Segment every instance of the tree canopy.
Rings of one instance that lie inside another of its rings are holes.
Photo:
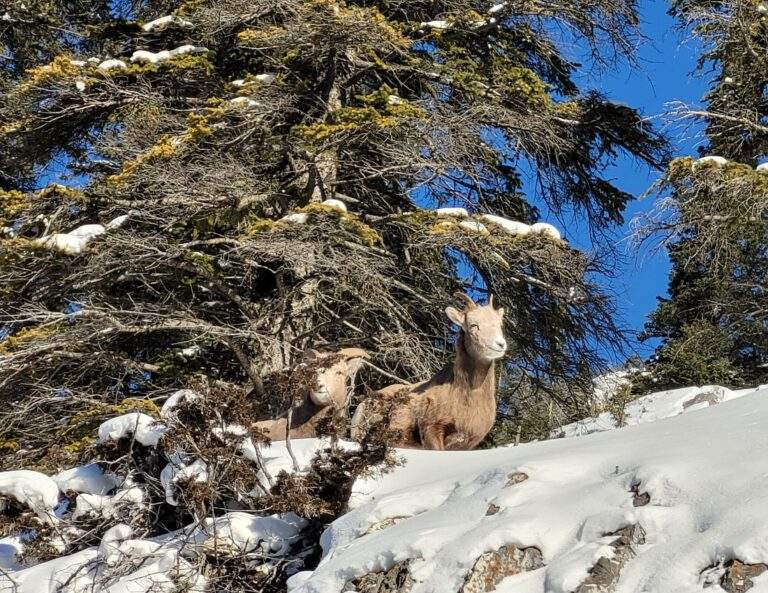
[[[369,349],[376,365],[405,380],[424,378],[444,361],[450,334],[443,310],[457,289],[494,296],[509,312],[508,336],[515,346],[508,364],[538,382],[578,379],[599,360],[599,345],[619,343],[610,299],[594,282],[602,262],[554,236],[538,233],[512,235],[492,223],[438,216],[430,207],[457,206],[533,224],[540,213],[522,189],[522,171],[534,170],[543,201],[554,214],[574,209],[599,230],[620,222],[630,196],[603,175],[604,165],[621,152],[654,167],[665,159],[665,142],[633,108],[613,103],[574,82],[579,67],[562,50],[573,37],[599,60],[630,51],[638,20],[634,1],[488,3],[476,1],[188,0],[105,4],[47,1],[12,5],[1,24],[6,56],[0,110],[0,313],[7,337],[0,345],[0,398],[14,403],[13,416],[0,431],[32,451],[58,433],[61,451],[78,451],[77,414],[93,408],[97,417],[127,398],[160,398],[200,375],[220,385],[244,385],[265,397],[264,376],[296,361],[305,347],[358,345]]]
[[[645,336],[662,338],[655,366],[656,379],[670,385],[717,383],[732,385],[752,384],[765,380],[768,351],[766,280],[768,257],[766,250],[766,209],[768,205],[768,171],[758,165],[768,150],[765,89],[768,78],[764,73],[765,50],[768,45],[765,4],[749,2],[710,2],[689,1],[676,3],[672,10],[682,25],[702,41],[701,70],[712,78],[703,109],[680,105],[675,116],[703,123],[707,141],[700,149],[701,159],[686,157],[673,160],[658,187],[662,196],[655,212],[640,230],[641,236],[654,236],[667,246],[673,266],[669,286],[669,298],[661,299],[646,328]]]

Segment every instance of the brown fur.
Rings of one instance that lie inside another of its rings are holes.
[[[494,360],[500,357],[506,347],[501,330],[504,309],[494,310],[492,302],[480,308],[467,297],[463,295],[468,307],[461,313],[450,307],[446,311],[451,320],[460,326],[453,365],[444,368],[428,381],[418,384],[399,384],[388,386],[374,395],[385,402],[393,397],[405,397],[405,404],[396,406],[390,417],[389,426],[396,446],[442,450],[466,450],[475,448],[486,436],[495,422],[496,409]],[[374,418],[375,411],[365,411],[368,404],[363,402],[353,421],[353,436],[359,437],[366,423]]]
[[[312,350],[305,355],[305,362],[317,364],[315,385],[308,389],[299,402],[294,405],[290,433],[291,438],[310,438],[318,436],[317,431],[318,425],[333,416],[346,410],[348,402],[347,382],[354,382],[354,378],[364,358],[368,358],[366,351],[359,348],[347,348],[334,353],[322,353]],[[255,422],[255,427],[261,430],[273,441],[286,440],[288,420],[286,411],[280,418]],[[331,364],[323,364],[324,361]]]

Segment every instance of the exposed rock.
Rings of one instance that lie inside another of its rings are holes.
[[[536,548],[530,547],[521,549],[513,545],[507,545],[497,550],[485,553],[478,558],[466,577],[464,583],[457,593],[482,593],[494,591],[499,582],[509,576],[543,567],[542,553]],[[396,564],[387,571],[367,574],[362,577],[348,581],[343,589],[343,593],[409,593],[414,583],[409,572],[409,560]]]
[[[491,516],[496,514],[499,512],[500,508],[499,506],[493,503],[490,503],[488,507],[486,512],[486,516]]]
[[[650,494],[647,492],[640,492],[640,484],[639,482],[632,485],[631,491],[633,494],[633,506],[636,507],[645,506],[650,503]]]
[[[525,473],[521,472],[516,472],[509,474],[508,479],[504,487],[509,487],[527,480],[529,476]]]
[[[754,584],[752,578],[757,577],[768,570],[768,565],[764,564],[747,564],[737,560],[730,560],[725,565],[725,572],[720,583],[722,588],[729,593],[742,593],[747,591],[752,588]]]
[[[350,592],[359,593],[408,593],[411,589],[413,583],[408,570],[409,560],[397,563],[387,571],[367,574],[362,577],[347,582],[343,590],[346,593]]]
[[[618,581],[621,571],[627,562],[636,555],[632,545],[639,545],[645,543],[645,531],[639,524],[628,526],[608,535],[618,536],[616,540],[611,544],[615,551],[612,557],[601,557],[589,571],[589,575],[573,593],[609,593],[613,592]]]
[[[694,397],[688,400],[683,403],[683,409],[685,410],[692,406],[704,403],[706,403],[711,406],[719,404],[721,400],[716,393],[712,392],[706,392],[704,393],[700,393]]]
[[[410,517],[408,516],[395,516],[384,519],[373,524],[366,530],[365,535],[386,529]]]
[[[537,569],[543,566],[542,554],[537,548],[531,547],[521,549],[513,545],[507,545],[495,551],[484,553],[479,557],[470,571],[458,593],[480,593],[494,591],[499,582],[507,577],[521,573]]]

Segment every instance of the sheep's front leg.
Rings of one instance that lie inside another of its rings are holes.
[[[445,435],[444,426],[440,424],[430,424],[425,426],[420,427],[420,434],[423,448],[431,450],[445,450]]]

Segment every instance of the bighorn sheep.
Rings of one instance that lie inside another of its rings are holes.
[[[353,383],[354,378],[364,359],[369,357],[366,351],[359,348],[346,348],[336,352],[322,353],[309,349],[305,354],[303,364],[313,364],[317,365],[314,383],[304,395],[302,400],[295,403],[292,409],[290,438],[309,438],[317,436],[316,430],[319,422],[345,409],[348,402],[348,382]],[[270,440],[285,440],[288,422],[288,412],[284,412],[278,419],[258,421],[255,426],[263,430]]]
[[[448,306],[445,311],[449,319],[460,328],[455,348],[456,354],[453,364],[444,368],[429,380],[418,384],[395,384],[375,392],[373,399],[361,404],[355,414],[352,433],[357,439],[364,434],[367,424],[382,416],[375,408],[388,400],[393,408],[389,418],[389,428],[396,436],[394,446],[440,450],[468,450],[477,446],[490,431],[496,417],[495,379],[494,362],[505,354],[507,346],[502,329],[504,308],[494,309],[492,295],[487,305],[479,306],[466,294],[457,294],[466,303],[463,312]],[[405,398],[401,404],[394,398]]]

